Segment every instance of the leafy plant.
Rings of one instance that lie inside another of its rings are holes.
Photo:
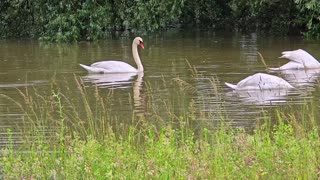
[[[230,0],[226,1],[212,0],[214,1],[209,0],[205,0],[195,1],[188,0],[185,2],[185,6],[183,9],[183,13],[180,18],[184,25],[206,27],[216,27],[223,28],[232,26],[231,24],[232,14],[231,9],[228,3],[229,3]]]
[[[254,0],[246,1],[242,0],[238,1],[237,0],[233,0],[230,4],[231,8],[232,7],[235,18],[239,22],[235,22],[236,26],[241,30],[248,31],[259,31],[270,32],[274,34],[287,34],[294,29],[294,25],[293,21],[296,17],[296,8],[293,0],[286,0],[282,1],[274,0],[270,1],[266,0]]]
[[[34,31],[32,11],[32,5],[29,1],[23,0],[22,1],[18,0],[4,0],[0,2],[0,37],[33,37],[35,33]]]
[[[185,0],[158,0],[148,1],[144,0],[130,1],[123,0],[121,1],[116,1],[114,10],[116,10],[116,24],[124,29],[128,29],[148,31],[153,31],[165,28],[169,25],[177,21],[181,13],[184,6]]]
[[[47,2],[41,6],[39,12],[44,12],[39,16],[45,19],[40,19],[40,23],[45,27],[41,36],[41,39],[53,41],[75,41],[84,39],[87,40],[95,40],[100,39],[105,37],[105,31],[109,28],[111,23],[110,12],[111,7],[107,4],[101,5],[95,1],[87,1],[83,2],[75,1],[65,1],[57,3]],[[41,7],[46,7],[42,10]]]
[[[225,1],[217,0],[201,0],[197,1],[187,0],[154,0],[150,1],[144,0],[85,0],[77,1],[71,0],[59,1],[37,0],[4,0],[0,2],[0,36],[6,38],[34,37],[49,41],[64,42],[87,40],[92,41],[105,38],[107,33],[128,30],[134,32],[152,32],[173,27],[183,27],[188,28],[192,27],[209,28],[213,27],[227,29],[235,28],[242,31],[259,31],[285,35],[292,32],[303,31],[306,36],[311,37],[320,37],[320,6],[317,0],[248,0],[229,0]]]
[[[304,34],[308,37],[315,37],[320,38],[320,5],[319,1],[315,0],[295,0],[295,4],[296,3],[299,10],[299,16],[297,20],[297,24],[304,26],[305,26],[305,30]]]

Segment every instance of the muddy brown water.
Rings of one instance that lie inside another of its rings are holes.
[[[288,62],[283,59],[278,59],[282,51],[301,48],[307,50],[316,58],[320,58],[320,42],[304,39],[300,37],[275,37],[261,36],[257,34],[218,33],[205,31],[188,32],[178,31],[174,31],[156,35],[144,36],[145,50],[138,50],[146,72],[138,74],[89,75],[78,64],[90,64],[97,61],[115,59],[124,61],[135,66],[131,52],[132,37],[114,37],[100,42],[82,42],[70,44],[54,44],[28,40],[0,40],[0,95],[0,124],[1,144],[7,144],[6,134],[8,128],[13,129],[13,133],[18,137],[21,133],[17,127],[23,124],[26,115],[22,113],[15,103],[6,97],[20,102],[21,96],[18,90],[23,90],[27,87],[39,89],[50,92],[52,87],[51,82],[53,78],[58,82],[71,82],[68,88],[61,88],[62,94],[78,96],[75,82],[75,77],[82,78],[87,89],[99,87],[100,91],[109,93],[112,88],[113,99],[108,106],[112,107],[111,115],[131,119],[133,110],[136,114],[147,114],[145,92],[153,93],[148,100],[157,105],[157,113],[165,118],[170,110],[178,113],[183,112],[190,106],[190,100],[194,101],[193,105],[197,110],[198,121],[202,121],[199,114],[207,113],[227,115],[232,121],[233,125],[247,128],[253,127],[263,111],[274,107],[294,105],[298,106],[314,99],[318,99],[320,94],[318,72],[295,71],[284,74],[276,74],[288,80],[297,89],[288,91],[236,92],[225,86],[224,82],[236,83],[248,76],[258,72],[266,72],[257,52],[262,54],[268,66],[276,67]],[[164,98],[168,98],[169,102],[175,102],[168,107]],[[185,93],[180,92],[179,86],[185,88]],[[123,119],[120,123],[127,123]]]

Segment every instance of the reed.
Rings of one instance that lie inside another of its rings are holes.
[[[267,71],[268,71],[269,68],[268,67],[266,63],[264,58],[260,52],[257,52],[258,56],[259,54],[260,59],[264,66]]]
[[[318,123],[318,112],[319,104],[316,102],[304,104],[299,112],[290,108],[277,108],[273,111],[267,112],[252,133],[248,133],[244,129],[231,127],[226,116],[209,113],[200,114],[193,99],[176,102],[167,97],[158,98],[152,93],[157,87],[147,83],[146,92],[148,99],[146,106],[148,114],[140,115],[133,114],[127,125],[120,125],[116,123],[121,117],[111,116],[109,104],[113,95],[111,90],[106,96],[101,94],[99,89],[86,88],[76,76],[75,83],[78,88],[79,98],[75,99],[63,93],[57,85],[53,85],[50,93],[42,94],[35,89],[21,92],[24,102],[15,102],[27,116],[26,123],[34,128],[23,128],[26,135],[22,137],[28,139],[31,133],[35,139],[26,140],[24,146],[16,147],[10,141],[7,148],[3,149],[0,164],[4,179],[130,179],[241,179],[265,178],[272,179],[317,179],[319,175],[320,143]],[[201,124],[200,118],[210,120],[214,118],[220,123],[214,128],[210,128],[209,124]],[[186,93],[195,93],[188,88],[182,87],[174,93],[182,95]],[[192,84],[175,79],[171,82],[179,86],[188,86]],[[175,103],[182,103],[186,107],[178,110],[173,107]],[[159,103],[165,104],[164,109],[166,113],[160,113]],[[218,79],[211,79],[212,84],[216,83]],[[49,139],[47,132],[52,133]]]

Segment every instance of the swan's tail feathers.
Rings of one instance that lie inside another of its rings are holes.
[[[84,68],[84,69],[88,71],[88,73],[103,73],[103,71],[99,68],[87,66],[88,65],[79,64],[80,66]]]
[[[281,68],[268,68],[268,70],[273,71],[281,71]]]
[[[91,72],[91,67],[87,66],[88,65],[79,64],[80,66],[89,72]]]
[[[233,89],[236,89],[237,87],[238,86],[233,84],[227,83],[225,81],[225,85]]]

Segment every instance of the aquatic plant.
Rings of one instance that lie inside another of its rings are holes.
[[[67,85],[60,85],[54,82],[51,87],[52,92],[43,92],[36,88],[28,88],[19,91],[23,101],[14,100],[4,94],[0,97],[13,101],[26,116],[25,125],[21,127],[23,144],[17,145],[12,141],[13,133],[9,128],[8,133],[10,141],[7,147],[2,150],[0,165],[4,179],[89,179],[130,178],[134,179],[149,178],[170,178],[174,179],[185,178],[195,179],[202,178],[231,179],[235,178],[248,179],[265,177],[273,179],[288,178],[316,179],[319,174],[320,141],[318,123],[318,102],[308,103],[301,106],[301,111],[297,111],[289,106],[276,108],[263,116],[263,120],[258,122],[256,127],[251,134],[240,127],[235,128],[230,125],[226,116],[207,113],[197,113],[197,107],[192,99],[178,102],[184,108],[177,110],[173,107],[174,103],[170,96],[159,98],[152,93],[158,87],[147,83],[146,94],[149,98],[146,103],[147,113],[138,115],[133,113],[130,119],[123,120],[119,114],[115,116],[110,113],[112,109],[109,105],[112,100],[112,89],[106,94],[102,94],[98,88],[86,88],[80,78],[75,77],[75,84],[78,88],[79,95],[75,98],[62,89]],[[176,79],[171,82],[163,81],[161,89],[171,83],[175,83],[178,87],[175,95],[195,92],[191,87],[191,82]],[[159,103],[166,104],[164,113],[160,113]],[[212,118],[219,122],[212,127]],[[209,81],[214,85],[219,80],[213,79]],[[200,123],[206,117],[209,123]]]

